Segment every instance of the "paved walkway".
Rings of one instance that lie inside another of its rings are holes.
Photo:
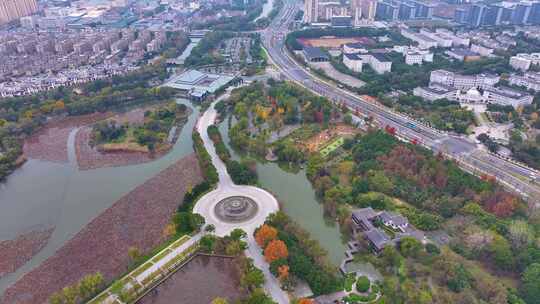
[[[225,165],[217,155],[213,143],[209,137],[207,131],[208,126],[214,124],[217,114],[214,105],[222,99],[230,97],[228,92],[214,102],[202,115],[197,123],[197,130],[200,134],[206,149],[210,155],[212,162],[216,168],[219,176],[219,182],[216,189],[207,194],[200,199],[194,207],[193,212],[202,215],[205,219],[207,224],[212,224],[216,227],[215,234],[219,236],[224,236],[228,234],[236,228],[243,229],[248,235],[248,248],[245,254],[254,260],[254,264],[264,272],[266,280],[265,287],[266,292],[279,304],[284,304],[289,303],[288,295],[281,289],[278,281],[269,271],[269,267],[261,253],[261,249],[257,245],[252,236],[255,229],[259,226],[263,224],[268,215],[279,210],[279,206],[276,198],[266,191],[257,187],[234,184],[226,169]],[[239,223],[226,223],[219,220],[214,213],[214,206],[221,200],[228,197],[238,195],[245,196],[254,200],[258,205],[258,212],[252,219]]]

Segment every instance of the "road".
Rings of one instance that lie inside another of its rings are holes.
[[[215,234],[219,236],[224,236],[230,233],[233,229],[239,228],[245,231],[248,235],[247,240],[248,248],[245,252],[248,257],[252,258],[255,266],[263,271],[265,278],[264,290],[278,303],[283,304],[290,303],[287,293],[281,290],[279,280],[271,274],[269,270],[269,265],[265,260],[260,249],[254,239],[253,234],[256,228],[263,224],[268,215],[279,210],[279,206],[275,197],[265,190],[253,186],[235,185],[226,169],[225,165],[217,155],[213,142],[209,137],[207,131],[208,126],[214,124],[217,114],[214,106],[220,99],[229,97],[227,92],[221,98],[215,101],[202,115],[197,123],[197,130],[200,134],[206,149],[210,155],[212,162],[216,168],[219,176],[219,181],[216,189],[203,196],[194,207],[193,212],[201,215],[205,218],[206,224],[213,224],[215,227]],[[258,206],[257,214],[252,218],[246,221],[238,223],[230,223],[219,220],[214,213],[214,206],[221,200],[231,196],[245,196],[254,200]]]
[[[466,170],[479,175],[483,174],[495,177],[500,183],[529,201],[531,205],[540,206],[540,185],[536,181],[540,176],[537,171],[524,165],[489,153],[479,148],[476,143],[463,136],[450,134],[437,130],[382,105],[373,103],[322,79],[315,75],[291,58],[285,46],[285,38],[289,30],[289,26],[292,22],[301,4],[292,0],[287,0],[282,10],[266,30],[262,33],[264,46],[271,60],[285,78],[295,82],[302,86],[339,104],[343,104],[355,112],[359,112],[367,117],[373,117],[380,127],[393,127],[399,137],[410,141],[414,140],[436,153],[442,153],[458,162]]]

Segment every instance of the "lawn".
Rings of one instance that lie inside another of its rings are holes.
[[[328,156],[331,153],[344,144],[344,138],[342,137],[338,137],[338,138],[334,140],[324,148],[322,150],[321,148],[320,154],[324,157]]]

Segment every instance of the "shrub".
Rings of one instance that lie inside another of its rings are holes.
[[[425,246],[426,252],[427,252],[433,255],[439,255],[440,253],[440,249],[435,245],[431,243],[427,243]]]
[[[356,289],[360,292],[367,292],[369,289],[371,284],[370,283],[369,279],[365,276],[360,276],[357,281],[356,284]]]

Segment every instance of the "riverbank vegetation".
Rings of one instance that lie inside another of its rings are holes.
[[[257,179],[256,164],[254,160],[247,158],[242,159],[241,161],[233,160],[231,159],[230,152],[222,140],[221,133],[216,125],[210,125],[207,130],[209,136],[213,142],[218,156],[225,163],[227,171],[235,184],[244,185],[252,185],[257,183]]]
[[[187,106],[183,104],[178,104],[174,101],[160,107],[145,111],[143,124],[138,122],[119,124],[113,119],[100,122],[94,125],[91,135],[91,145],[98,146],[98,150],[105,152],[123,151],[148,152],[162,151],[171,147],[175,134],[171,134],[172,128],[182,120],[187,119],[188,110]]]
[[[264,225],[258,228],[255,232],[255,238],[260,247],[263,249],[265,258],[270,264],[270,270],[280,281],[284,289],[293,290],[298,279],[305,281],[316,295],[326,294],[343,289],[343,282],[341,278],[337,277],[337,269],[331,265],[328,260],[327,253],[318,242],[310,238],[309,233],[304,230],[294,222],[283,212],[279,212],[269,216]]]

